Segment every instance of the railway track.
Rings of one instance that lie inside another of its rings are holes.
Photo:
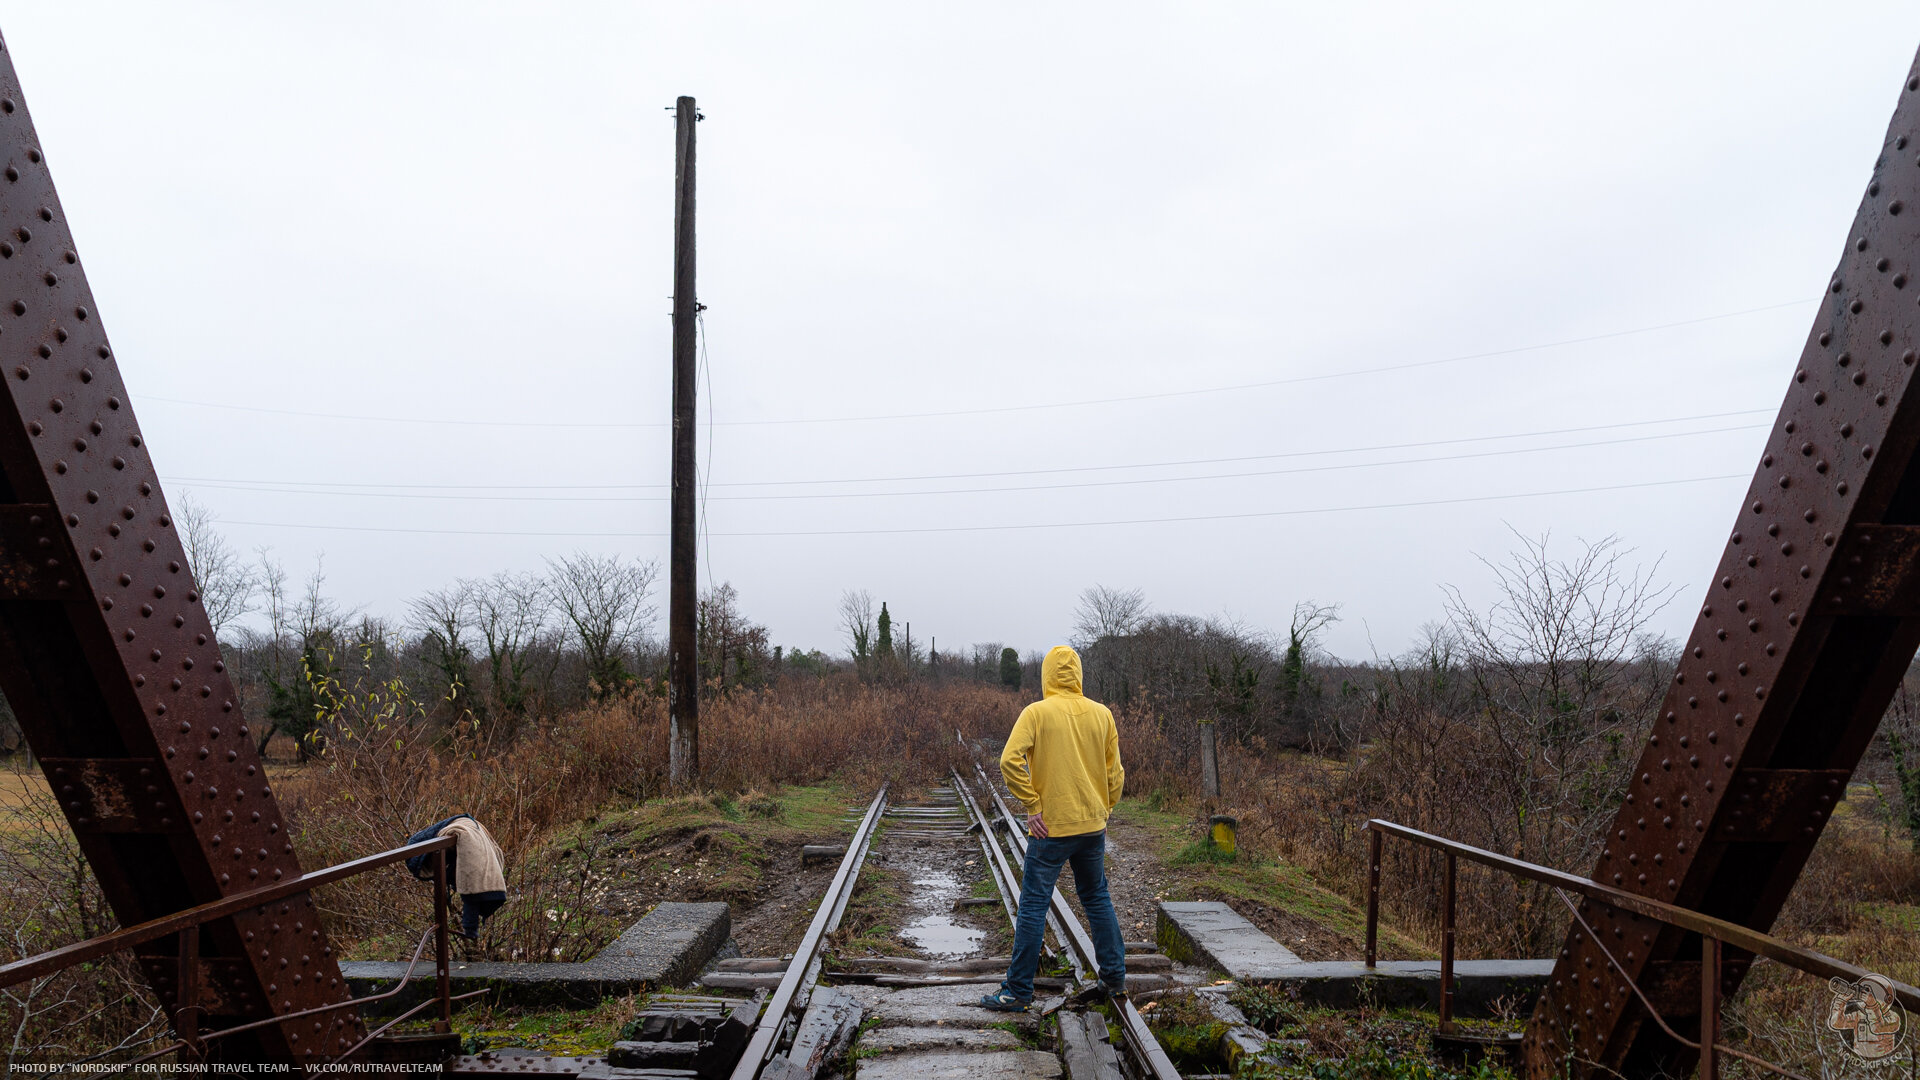
[[[1051,1026],[1039,1012],[1098,980],[1092,938],[1057,888],[1051,901],[1035,1010],[1026,1014],[991,1014],[976,1003],[1004,974],[1005,957],[953,960],[832,956],[830,939],[841,923],[878,840],[888,850],[881,859],[908,862],[924,876],[944,862],[959,867],[971,854],[995,888],[993,897],[965,897],[960,903],[997,909],[1011,936],[1026,845],[1023,824],[977,761],[970,776],[951,770],[944,786],[899,802],[884,785],[854,819],[855,829],[811,922],[789,958],[737,958],[706,978],[710,990],[756,990],[766,1000],[729,1075],[732,1080],[787,1080],[825,1075],[857,1040],[862,1078],[961,1076],[1122,1080],[1179,1080],[1180,1074],[1130,998],[1110,1002],[1120,1045],[1107,1043],[1107,1022],[1069,1005]],[[1164,985],[1171,963],[1143,943],[1129,943],[1129,969],[1150,969],[1133,980]],[[717,999],[687,998],[667,1008],[719,1008]],[[1050,1027],[1067,1064],[1046,1046]],[[984,931],[946,928],[984,938]]]

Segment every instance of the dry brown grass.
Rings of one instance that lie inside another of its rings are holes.
[[[409,833],[454,813],[470,813],[487,825],[508,855],[511,903],[489,923],[490,950],[509,956],[575,959],[589,955],[605,942],[609,927],[592,916],[607,883],[595,841],[569,840],[565,859],[548,847],[557,834],[608,810],[666,794],[666,709],[658,698],[641,697],[585,709],[536,727],[510,746],[491,747],[455,739],[422,725],[387,725],[376,733],[334,740],[317,762],[278,782],[278,789],[304,863],[320,867],[399,845]],[[972,684],[939,687],[870,685],[845,677],[787,682],[702,703],[701,729],[702,789],[730,793],[834,779],[867,789],[882,781],[923,782],[966,760],[958,736],[1003,735],[1024,700],[997,688]],[[392,872],[365,875],[325,890],[322,900],[346,949],[364,953],[368,945],[391,952],[413,939],[427,914],[425,886]]]

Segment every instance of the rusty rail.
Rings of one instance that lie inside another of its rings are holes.
[[[1380,819],[1367,821],[1368,843],[1365,963],[1369,969],[1377,967],[1378,918],[1384,837],[1392,836],[1444,853],[1441,979],[1439,1022],[1441,1031],[1452,1032],[1457,861],[1463,859],[1551,887],[1657,1024],[1674,1040],[1701,1053],[1700,1080],[1715,1080],[1720,1055],[1732,1056],[1787,1077],[1800,1075],[1718,1042],[1720,993],[1725,944],[1812,975],[1855,982],[1870,974],[1866,969],[1728,921],[1543,866]],[[1702,935],[1702,1030],[1707,1035],[1697,1042],[1675,1034],[1628,971],[1613,958],[1567,893],[1578,893],[1590,900]],[[1890,980],[1892,991],[1906,1010],[1920,1009],[1920,989]]]
[[[0,988],[26,982],[145,943],[174,935],[179,936],[175,1005],[171,1017],[179,1039],[174,1044],[123,1064],[127,1066],[180,1049],[197,1054],[207,1041],[311,1015],[347,1009],[396,994],[409,980],[430,934],[435,942],[436,995],[425,1004],[438,1004],[437,1031],[450,1031],[451,1004],[448,917],[450,902],[446,870],[446,853],[456,845],[455,837],[443,836],[417,844],[408,845],[167,914],[161,917],[0,966]],[[199,928],[204,924],[423,854],[430,854],[433,867],[435,917],[398,986],[387,992],[269,1017],[202,1035],[199,1029],[202,1007],[198,1004],[197,987],[200,965]],[[349,1054],[373,1037],[368,1036],[349,1050]]]
[[[869,845],[885,811],[890,784],[883,783],[868,807],[848,844],[846,853],[788,967],[766,1006],[741,1058],[730,1075],[732,1080],[756,1080],[771,1057],[787,1018],[805,984],[809,986],[818,969],[814,965],[826,936],[832,932],[853,891]]]

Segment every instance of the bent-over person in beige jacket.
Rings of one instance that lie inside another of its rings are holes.
[[[460,935],[469,940],[477,940],[481,923],[501,907],[506,899],[503,854],[482,823],[462,812],[409,836],[407,844],[421,843],[443,835],[454,836],[456,847],[446,854],[446,863],[452,889],[460,894],[462,902]],[[408,869],[420,880],[432,881],[431,854],[420,854],[407,859]]]

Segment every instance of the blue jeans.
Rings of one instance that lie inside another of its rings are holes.
[[[1071,863],[1078,896],[1089,923],[1101,981],[1117,991],[1125,986],[1125,944],[1107,887],[1104,869],[1104,831],[1059,838],[1030,838],[1022,872],[1022,886],[1009,969],[1003,989],[1021,1001],[1031,1000],[1051,897],[1063,866]]]

